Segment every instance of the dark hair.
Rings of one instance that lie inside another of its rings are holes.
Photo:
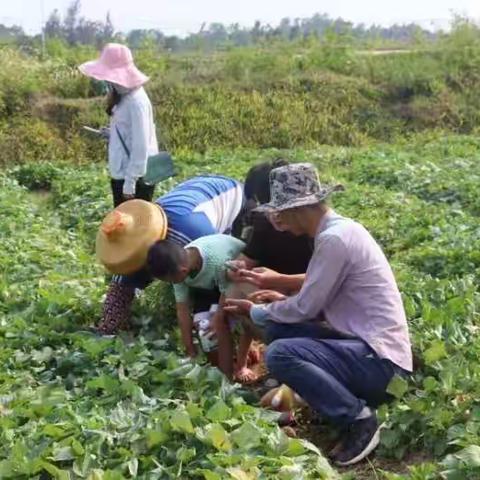
[[[114,107],[118,105],[120,102],[122,98],[115,88],[110,88],[108,93],[107,96],[107,101],[106,108],[105,110],[108,116],[112,116]]]
[[[244,186],[244,190],[247,201],[253,199],[261,203],[266,203],[270,201],[270,173],[273,169],[290,164],[289,162],[283,159],[277,159],[271,162],[263,162],[252,167],[247,173]]]
[[[152,275],[157,278],[166,278],[164,277],[175,275],[186,262],[187,256],[185,249],[177,244],[170,241],[158,241],[150,247],[147,257],[147,267]]]

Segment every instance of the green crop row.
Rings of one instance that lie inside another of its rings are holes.
[[[104,470],[104,478],[122,478],[106,472],[116,470],[127,477],[136,471],[140,478],[173,478],[173,464],[182,469],[178,478],[218,478],[202,470],[215,471],[222,478],[301,478],[298,472],[304,469],[305,478],[333,475],[309,444],[284,447],[286,441],[267,420],[210,370],[179,362],[176,352],[171,295],[165,286],[152,287],[137,305],[133,318],[142,335],[133,341],[95,341],[77,330],[98,318],[106,277],[94,263],[93,248],[96,226],[111,204],[106,173],[98,164],[73,169],[67,164],[36,163],[15,167],[2,177],[2,265],[6,266],[0,290],[1,313],[0,350],[4,367],[0,382],[1,412],[0,472],[12,472],[27,457],[32,467],[63,479],[56,469],[73,471]],[[480,173],[478,162],[480,143],[473,137],[428,135],[401,144],[362,148],[325,147],[312,150],[215,150],[204,155],[181,152],[177,155],[180,176],[157,189],[158,195],[183,178],[202,172],[221,172],[241,179],[253,162],[280,156],[299,161],[314,161],[324,182],[341,181],[347,190],[332,199],[338,211],[361,221],[376,237],[391,260],[404,299],[414,346],[416,369],[409,383],[395,386],[397,401],[379,412],[387,424],[376,463],[381,467],[385,457],[411,459],[414,452],[421,452],[424,464],[412,466],[409,474],[382,474],[389,479],[432,480],[442,475],[450,480],[479,478],[480,412],[477,401],[480,388],[478,325],[480,320],[478,199],[474,196],[474,183]],[[262,438],[262,446],[236,443],[238,429],[248,437]],[[30,189],[41,188],[50,191],[45,198],[16,185],[16,181]],[[25,478],[36,473],[29,470],[10,478]],[[272,450],[272,442],[277,440],[285,450]],[[233,473],[237,467],[251,477]]]

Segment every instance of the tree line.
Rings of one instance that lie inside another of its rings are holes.
[[[69,45],[91,45],[100,46],[109,41],[115,40],[124,42],[134,49],[148,46],[174,52],[201,49],[213,50],[237,46],[249,46],[274,41],[293,41],[311,38],[323,38],[329,35],[336,35],[347,42],[354,41],[385,40],[408,43],[418,38],[431,39],[435,37],[433,33],[413,23],[385,27],[377,25],[367,26],[363,24],[355,24],[340,18],[334,19],[325,14],[316,14],[308,18],[282,19],[278,25],[274,26],[257,21],[252,27],[244,27],[237,23],[229,25],[218,23],[204,24],[198,32],[192,33],[183,38],[173,35],[166,35],[158,29],[134,29],[127,33],[117,32],[108,12],[104,21],[96,21],[85,18],[81,13],[81,0],[72,0],[63,16],[57,9],[51,12],[44,26],[44,34],[47,39],[58,39]],[[22,42],[22,40],[30,40],[19,26],[7,27],[0,24],[0,40]]]

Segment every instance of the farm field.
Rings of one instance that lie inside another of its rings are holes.
[[[253,162],[280,156],[297,161],[311,161],[318,166],[322,181],[341,181],[347,190],[333,199],[336,210],[363,223],[373,233],[391,261],[404,299],[416,356],[416,368],[410,382],[395,382],[389,389],[398,400],[378,412],[386,424],[381,445],[372,461],[353,470],[335,471],[321,454],[331,440],[324,425],[309,425],[301,429],[311,441],[288,437],[275,425],[275,415],[257,408],[254,393],[226,382],[216,370],[183,359],[180,351],[169,289],[162,285],[151,286],[136,304],[134,315],[137,336],[98,339],[84,330],[99,318],[107,277],[95,261],[93,249],[96,227],[110,206],[107,174],[103,165],[34,162],[8,167],[0,172],[0,364],[0,479],[200,479],[209,480],[316,479],[457,480],[480,478],[480,342],[478,334],[480,318],[480,195],[480,137],[426,132],[395,143],[353,147],[330,146],[288,150],[215,149],[201,155],[179,151],[176,156],[181,175],[156,189],[158,195],[183,178],[204,172],[220,172],[241,179]]]

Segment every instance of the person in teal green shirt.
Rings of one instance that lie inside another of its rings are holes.
[[[147,262],[152,275],[161,280],[173,283],[176,303],[177,317],[181,333],[182,340],[188,355],[193,357],[197,354],[193,341],[193,321],[190,308],[190,288],[213,290],[217,288],[220,292],[219,305],[211,321],[211,325],[216,332],[219,344],[219,367],[229,378],[233,377],[241,381],[249,381],[254,380],[255,376],[254,372],[247,368],[247,360],[252,338],[251,333],[244,329],[240,337],[235,366],[233,360],[233,351],[232,338],[226,313],[223,308],[230,282],[226,264],[238,257],[245,247],[244,243],[236,238],[228,235],[218,234],[202,237],[188,244],[183,248],[172,242],[159,242],[150,249]]]

